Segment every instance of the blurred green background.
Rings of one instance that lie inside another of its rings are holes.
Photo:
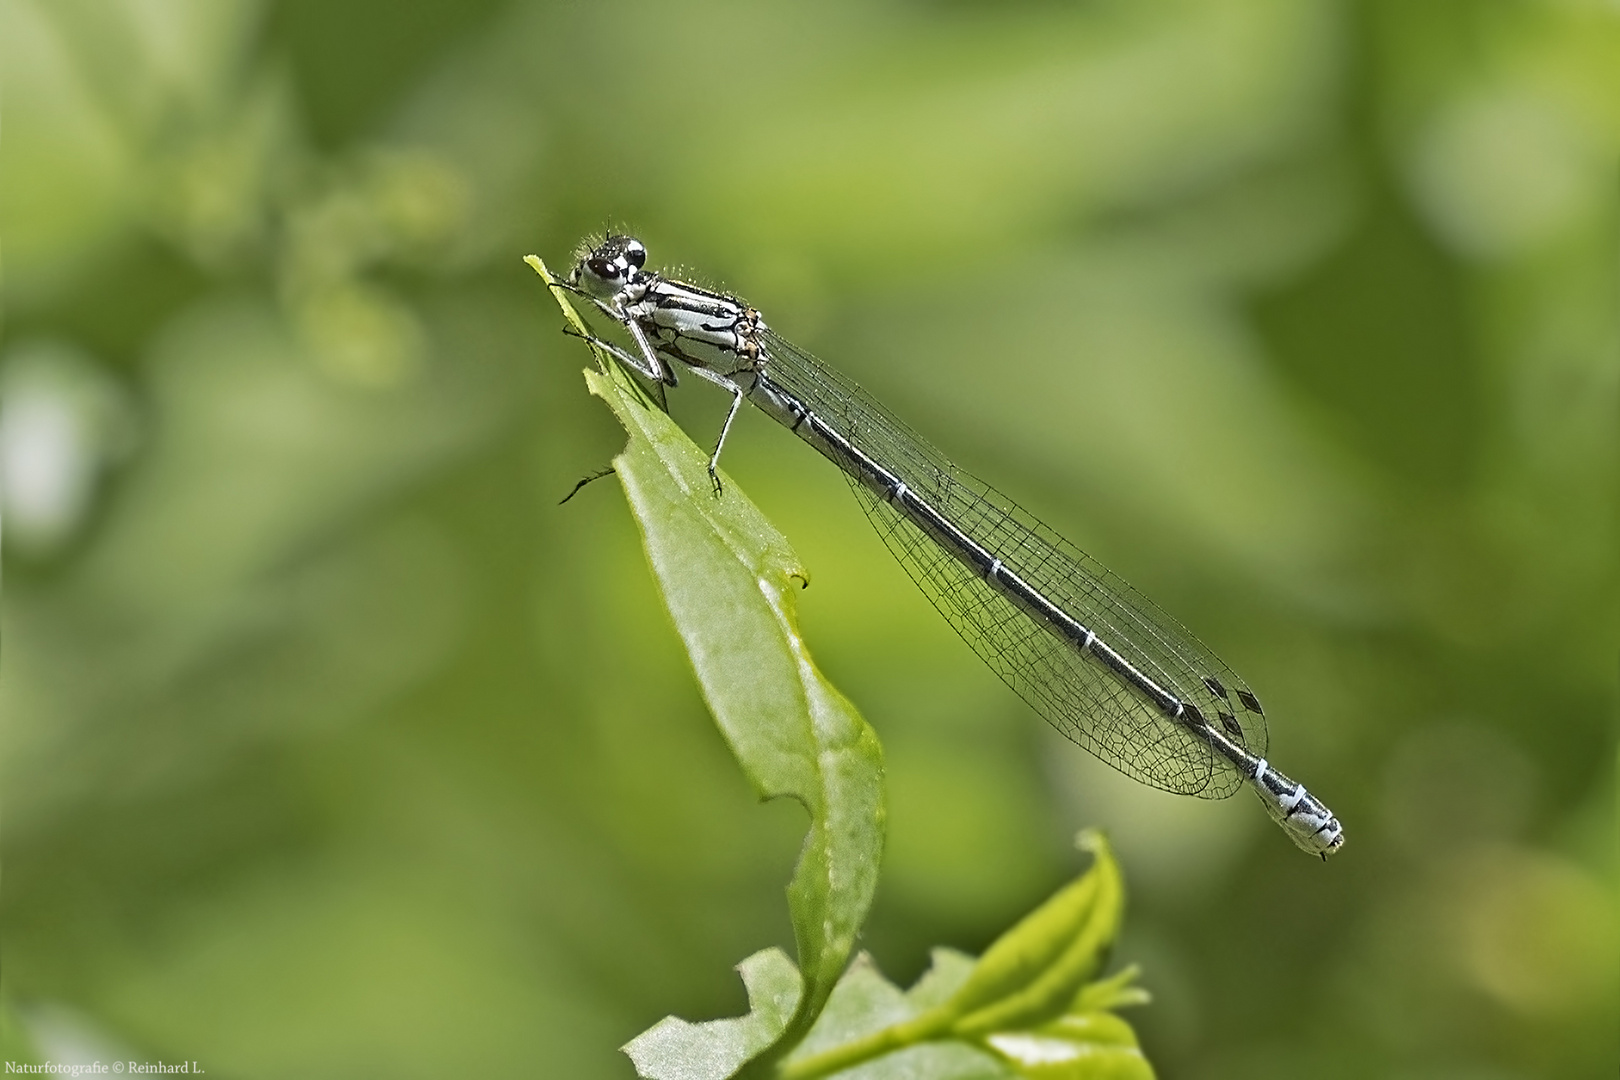
[[[934,943],[975,950],[1081,866],[1068,838],[1082,824],[1112,831],[1133,893],[1121,959],[1140,961],[1156,1003],[1131,1015],[1163,1077],[1613,1077],[1620,1049],[1620,954],[1615,825],[1620,11],[1592,2],[620,2],[0,0],[0,232],[4,261],[0,475],[4,511],[3,998],[11,1057],[193,1059],[219,1077],[629,1076],[617,1046],[667,1013],[704,1019],[744,1007],[732,964],[761,946],[791,943],[783,893],[805,820],[795,805],[756,805],[709,722],[612,480],[555,503],[623,439],[578,374],[589,360],[520,256],[533,250],[559,267],[588,232],[634,226],[660,265],[687,266],[750,297],[778,329],[865,383],[900,416],[1175,612],[1252,682],[1269,706],[1273,759],[1335,807],[1350,841],[1326,866],[1296,852],[1247,795],[1217,805],[1134,786],[1059,738],[974,660],[885,553],[834,469],[759,414],[744,413],[726,464],[813,569],[801,606],[812,649],[884,737],[892,786],[888,862],[863,943],[893,979],[911,981]],[[691,379],[673,408],[703,444],[724,402]]]

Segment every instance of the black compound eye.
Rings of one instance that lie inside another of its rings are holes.
[[[620,271],[614,263],[605,258],[598,256],[594,256],[586,260],[587,269],[596,276],[603,279],[617,279],[620,275]]]
[[[646,249],[638,240],[630,239],[626,245],[624,255],[625,259],[638,270],[644,267],[646,259]]]

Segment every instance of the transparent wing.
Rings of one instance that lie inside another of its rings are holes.
[[[765,332],[766,374],[899,478],[1016,573],[1230,739],[1259,757],[1266,753],[1267,735],[1261,704],[1246,684],[1185,628],[1117,576],[989,486],[952,465],[942,454],[888,413],[854,383],[773,333]],[[886,545],[950,624],[1005,682],[1061,733],[1120,771],[1146,784],[1176,793],[1223,799],[1242,787],[1245,779],[1231,763],[1101,666],[1060,640],[934,542],[890,504],[851,478],[852,488]]]

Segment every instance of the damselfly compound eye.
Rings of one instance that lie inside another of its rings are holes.
[[[633,238],[627,238],[624,253],[625,259],[637,269],[643,268],[646,261],[646,251],[641,242]]]
[[[600,256],[594,256],[586,259],[586,266],[589,272],[600,279],[609,280],[616,280],[622,275],[619,267],[613,262]]]

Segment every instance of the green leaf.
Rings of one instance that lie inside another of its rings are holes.
[[[748,1015],[693,1024],[675,1017],[667,1017],[622,1048],[635,1065],[639,1075],[660,1080],[705,1080],[732,1075],[749,1059],[774,1043],[786,1029],[802,997],[802,981],[793,963],[779,949],[771,948],[755,953],[737,966],[749,998],[750,1010]]]
[[[781,1069],[786,1080],[836,1076],[841,1080],[970,1080],[1015,1080],[1024,1076],[1044,1080],[1152,1080],[1153,1074],[1128,1023],[1110,1013],[1096,1010],[1074,1011],[1027,1031],[994,1032],[982,1039],[957,1039],[948,1035],[913,1039],[929,1016],[963,990],[976,967],[973,958],[950,949],[934,949],[932,966],[910,990],[902,991],[886,980],[867,956],[862,953],[839,983],[815,1027]],[[1141,991],[1125,986],[1136,974],[1132,967],[1087,987],[1083,993],[1090,999],[1140,1000]]]
[[[1153,1080],[1154,1071],[1144,1056],[1128,1023],[1109,1012],[1091,1012],[1065,1015],[1030,1032],[995,1033],[987,1037],[984,1042],[1001,1056],[1014,1075],[1039,1080]]]
[[[982,1041],[1004,1059],[1017,1075],[1041,1080],[1152,1080],[1154,1070],[1143,1055],[1130,1024],[1106,1010],[1146,1003],[1150,997],[1147,991],[1133,984],[1140,970],[1132,964],[1111,977],[1086,984],[1080,989],[1071,1008],[1063,1015],[1028,1032],[990,1034]]]
[[[1102,967],[1123,917],[1124,897],[1122,876],[1103,835],[1089,830],[1078,838],[1079,845],[1094,852],[1097,860],[1091,870],[1011,928],[987,950],[967,983],[949,1005],[958,1014],[951,1031],[963,1037],[981,1036],[991,1032],[1028,1028],[1063,1014],[1089,979]]]
[[[797,630],[792,597],[808,577],[787,543],[731,482],[716,496],[708,479],[706,455],[601,351],[602,371],[585,373],[590,390],[609,404],[631,437],[614,464],[642,532],[648,558],[718,726],[761,798],[794,797],[810,810],[811,827],[788,893],[803,975],[776,949],[755,954],[740,967],[751,1001],[747,1016],[698,1024],[668,1017],[625,1047],[641,1076],[663,1080],[712,1080],[781,1061],[779,1076],[803,1078],[854,1073],[866,1077],[1030,1077],[1057,1080],[1139,1080],[1153,1075],[1128,1025],[1104,1009],[1143,1000],[1131,969],[1093,984],[1121,923],[1124,895],[1119,869],[1101,834],[1083,833],[1080,844],[1097,854],[1093,867],[998,939],[977,963],[947,950],[936,951],[934,968],[909,992],[898,991],[864,956],[839,979],[872,897],[883,840],[882,759],[876,738],[855,710],[817,671]],[[587,329],[540,261],[530,257],[577,330]]]
[[[805,989],[777,1044],[789,1049],[809,1030],[845,966],[875,890],[884,837],[883,763],[879,741],[854,707],[818,671],[798,630],[793,596],[809,577],[789,545],[731,480],[717,497],[707,475],[707,456],[615,365],[599,354],[603,371],[585,373],[590,390],[608,403],[631,437],[614,464],[642,533],[648,559],[718,727],[760,798],[791,797],[807,807],[811,823],[787,894]],[[539,259],[527,260],[546,280],[571,323],[583,333],[587,329]]]
[[[961,1080],[1011,1076],[997,1056],[976,1045],[956,1040],[910,1040],[895,1035],[907,1031],[951,993],[972,970],[973,958],[952,950],[935,949],[931,969],[909,990],[903,991],[886,979],[868,955],[862,953],[839,983],[815,1027],[782,1067],[784,1078],[836,1075],[842,1078],[927,1077],[931,1080]]]
[[[923,1075],[1033,1077],[1066,1080],[1140,1080],[1153,1075],[1128,1024],[1103,1009],[1146,1001],[1146,993],[1130,984],[1137,974],[1134,966],[1104,980],[1087,983],[1102,965],[1121,923],[1124,892],[1118,866],[1101,834],[1086,832],[1079,842],[1096,853],[1095,865],[1000,937],[977,962],[947,950],[936,950],[934,967],[905,995],[887,983],[865,957],[858,961],[835,991],[819,1023],[780,1070],[785,1080],[804,1080],[833,1075],[879,1078]]]
[[[1139,967],[1133,963],[1109,978],[1090,983],[1082,987],[1069,1011],[1075,1013],[1109,1010],[1146,1004],[1152,1000],[1148,990],[1132,984],[1140,973]]]

